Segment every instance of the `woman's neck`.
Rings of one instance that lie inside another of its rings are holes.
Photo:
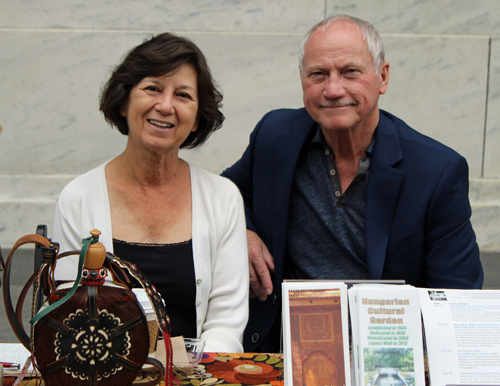
[[[123,153],[109,163],[113,162],[112,168],[122,182],[126,184],[132,184],[147,188],[161,187],[169,184],[176,179],[187,166],[186,162],[179,158],[178,154],[166,153],[160,153],[144,150],[139,154],[127,147]]]

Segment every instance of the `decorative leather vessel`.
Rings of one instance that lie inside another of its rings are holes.
[[[59,254],[59,245],[40,235],[27,235],[18,240],[12,249],[5,263],[3,295],[7,315],[12,328],[18,339],[34,356],[36,366],[47,386],[66,385],[98,385],[131,385],[141,375],[144,364],[148,364],[146,376],[140,381],[140,385],[155,385],[165,378],[165,385],[172,385],[172,350],[170,338],[170,322],[162,299],[146,277],[133,265],[105,251],[104,246],[98,241],[99,231],[93,230],[90,237],[83,240],[82,250]],[[26,243],[34,243],[41,247],[43,252],[42,265],[27,282],[17,302],[15,312],[12,304],[9,285],[12,262],[15,250]],[[144,288],[155,310],[156,320],[162,331],[167,355],[166,372],[160,362],[148,356],[150,345],[150,329],[142,308],[131,288]],[[80,255],[77,278],[74,282],[65,282],[56,286],[54,275],[57,259],[76,254]],[[22,320],[22,310],[25,296],[34,284],[31,326],[31,339],[26,332]],[[47,299],[39,311],[35,313],[35,300],[40,289]],[[105,280],[109,273],[114,281]]]

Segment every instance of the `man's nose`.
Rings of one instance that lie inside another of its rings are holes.
[[[170,114],[174,111],[173,96],[172,94],[165,92],[159,96],[159,97],[156,104],[155,105],[155,109],[162,114],[166,115]]]
[[[346,93],[342,80],[339,76],[334,74],[330,74],[330,75],[326,81],[324,92],[324,96],[327,98],[332,99],[343,97]]]

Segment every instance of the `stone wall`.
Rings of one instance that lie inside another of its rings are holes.
[[[271,109],[302,106],[297,57],[297,48],[305,32],[324,17],[343,12],[368,20],[381,32],[386,48],[386,59],[391,63],[389,89],[381,99],[381,107],[397,115],[416,129],[451,146],[467,158],[470,169],[470,196],[473,207],[473,222],[482,251],[500,251],[500,153],[500,85],[500,2],[493,0],[325,0],[105,0],[3,0],[0,5],[0,246],[8,248],[22,235],[34,232],[37,224],[46,223],[51,230],[54,203],[60,189],[75,176],[117,155],[123,150],[126,138],[108,126],[98,112],[99,91],[113,67],[127,51],[152,33],[171,31],[191,38],[206,54],[215,78],[224,94],[225,125],[202,148],[181,153],[184,158],[217,173],[237,160],[247,145],[249,134],[262,115]]]

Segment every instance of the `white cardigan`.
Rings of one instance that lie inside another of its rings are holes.
[[[205,352],[243,352],[242,339],[248,316],[248,301],[249,281],[245,219],[242,199],[238,189],[230,180],[216,175],[190,164],[190,169],[192,196],[192,239],[196,284],[197,335],[206,340]],[[91,229],[99,229],[102,233],[99,239],[109,252],[113,252],[113,247],[110,208],[105,173],[105,163],[73,180],[62,190],[57,201],[53,229],[52,241],[60,243],[60,252],[81,249],[82,239],[88,237]],[[58,262],[56,273],[56,279],[74,280],[76,275],[77,255],[65,258]],[[163,267],[168,270],[176,267]]]

